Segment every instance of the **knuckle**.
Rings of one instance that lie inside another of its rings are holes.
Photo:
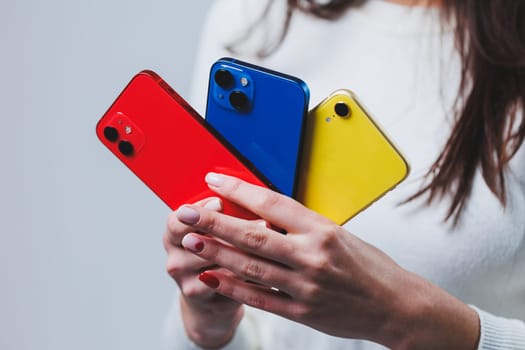
[[[234,286],[222,285],[221,283],[221,294],[228,296],[237,301],[243,304],[254,307],[260,309],[265,309],[268,303],[268,301],[264,295],[257,292],[252,291],[248,291],[242,288]]]
[[[181,224],[179,220],[177,219],[175,210],[169,214],[167,222],[167,228],[170,233],[178,233],[180,230],[181,232]]]
[[[218,214],[214,212],[212,212],[205,214],[201,214],[200,220],[198,224],[199,224],[199,228],[201,228],[206,232],[210,232],[210,233],[214,232],[220,228],[220,223],[218,219]]]
[[[265,309],[267,302],[265,297],[261,295],[254,294],[250,294],[250,295],[245,296],[244,301],[245,304],[259,309]]]
[[[241,185],[241,181],[239,179],[233,178],[229,181],[228,182],[229,186],[225,186],[224,189],[226,194],[230,196],[234,196],[238,191]]]
[[[178,281],[182,278],[195,270],[194,264],[190,263],[191,260],[188,260],[188,257],[179,249],[173,251],[168,255],[166,265],[166,270],[167,274],[173,278],[174,280]]]
[[[282,199],[278,194],[269,191],[265,191],[262,195],[258,196],[258,197],[255,202],[255,206],[262,210],[267,210],[280,203]]]
[[[244,234],[243,238],[243,242],[242,242],[245,248],[252,249],[256,250],[262,248],[267,242],[268,238],[269,237],[256,229],[258,228],[252,228],[252,230]]]
[[[184,296],[190,298],[195,298],[201,295],[202,294],[202,290],[198,286],[191,284],[187,283],[183,283],[181,287],[181,291]]]
[[[262,280],[265,274],[263,269],[259,263],[253,260],[250,260],[244,264],[241,268],[241,272],[246,278],[258,281]]]
[[[312,308],[305,304],[299,303],[297,303],[291,308],[290,315],[292,319],[300,321],[302,320],[306,320],[310,318],[313,312],[312,313]]]
[[[183,272],[183,268],[179,261],[175,259],[169,259],[166,265],[166,272],[167,272],[169,276],[176,280],[177,279],[181,276]]]
[[[311,259],[310,265],[311,273],[312,276],[317,279],[319,277],[325,276],[328,271],[330,270],[331,262],[330,258],[327,256],[323,254]]]
[[[293,257],[298,255],[296,253],[298,249],[297,243],[290,240],[285,240],[280,243],[280,245],[279,250],[283,256]]]
[[[334,244],[339,238],[340,234],[339,230],[339,226],[338,226],[331,224],[322,230],[323,234],[319,236],[319,243],[321,247],[325,249],[329,249],[334,246]]]
[[[163,234],[162,239],[162,244],[166,252],[169,254],[175,249],[180,248],[183,235],[183,234],[179,235],[176,235],[168,231],[167,231]]]
[[[322,292],[322,289],[319,284],[313,283],[311,283],[307,285],[302,287],[303,288],[302,293],[302,299],[309,301],[315,301],[319,300]]]

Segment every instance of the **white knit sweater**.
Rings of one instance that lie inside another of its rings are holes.
[[[386,252],[405,268],[426,278],[472,306],[480,315],[481,333],[479,349],[525,349],[525,308],[525,151],[523,146],[513,159],[506,177],[508,203],[504,209],[487,187],[479,173],[475,177],[473,192],[459,225],[454,229],[442,222],[449,201],[438,202],[429,207],[418,201],[397,205],[421,186],[424,175],[443,147],[450,132],[452,117],[450,110],[457,93],[460,67],[459,57],[455,51],[453,30],[440,27],[438,9],[411,8],[376,0],[370,0],[360,8],[350,10],[339,20],[331,22],[298,13],[294,15],[289,32],[280,48],[267,59],[257,60],[251,55],[264,39],[273,40],[280,30],[286,1],[278,0],[267,21],[259,26],[253,38],[242,44],[241,51],[236,57],[302,78],[310,86],[312,107],[337,88],[348,88],[356,92],[408,158],[412,169],[408,179],[372,206],[344,225],[349,231]],[[248,308],[247,314],[228,349],[383,349],[379,345],[364,341],[335,338],[271,314]],[[211,9],[203,34],[195,75],[192,104],[204,114],[209,67],[218,58],[231,55],[223,46],[236,40],[261,12],[266,0],[219,0]],[[198,349],[186,339],[176,302],[166,322],[166,340],[169,349]]]

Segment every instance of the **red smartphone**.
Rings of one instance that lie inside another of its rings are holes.
[[[209,189],[204,180],[205,175],[209,172],[217,172],[235,176],[253,184],[269,188],[274,188],[264,177],[239,154],[182,98],[157,74],[152,71],[146,70],[135,75],[96,125],[96,133],[101,142],[114,154],[160,198],[173,210],[186,203],[192,203],[204,198],[217,195]],[[249,219],[255,218],[254,214],[238,206],[223,200],[224,213],[238,217]]]

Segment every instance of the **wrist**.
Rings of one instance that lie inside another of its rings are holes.
[[[181,294],[180,301],[180,306],[185,330],[190,340],[197,345],[206,349],[214,349],[222,347],[230,342],[234,335],[235,331],[243,316],[243,308],[241,307],[235,309],[230,312],[225,310],[220,310],[220,313],[214,308],[203,305],[192,305]]]
[[[388,347],[397,350],[426,349],[428,350],[449,349],[476,350],[478,345],[480,332],[478,315],[472,308],[428,281],[412,273],[407,279],[408,284],[401,290],[394,316],[390,318],[386,327],[390,331]]]

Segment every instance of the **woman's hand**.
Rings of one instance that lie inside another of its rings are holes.
[[[190,339],[201,346],[213,348],[223,345],[229,341],[243,314],[243,309],[241,304],[223,296],[200,282],[197,277],[202,271],[212,269],[226,276],[232,274],[228,270],[222,270],[209,261],[188,252],[181,245],[182,238],[190,232],[195,232],[192,227],[181,223],[173,211],[168,220],[167,229],[163,237],[164,246],[168,254],[167,270],[170,275],[177,283],[182,291],[180,301],[183,321]],[[219,198],[209,198],[193,204],[195,208],[201,206],[209,211],[219,212],[222,206]],[[178,213],[184,212],[184,207]]]
[[[251,185],[233,177],[210,173],[206,178],[209,187],[222,197],[248,209],[276,227],[287,231],[284,235],[266,225],[233,217],[195,205],[184,206],[175,213],[178,220],[188,225],[181,245],[198,256],[224,269],[203,271],[199,279],[219,293],[239,303],[250,305],[304,324],[329,334],[342,337],[368,339],[396,349],[468,349],[476,347],[479,329],[477,314],[466,305],[430,283],[403,269],[384,253],[359,239],[331,221],[306,208],[294,200],[266,189]]]

